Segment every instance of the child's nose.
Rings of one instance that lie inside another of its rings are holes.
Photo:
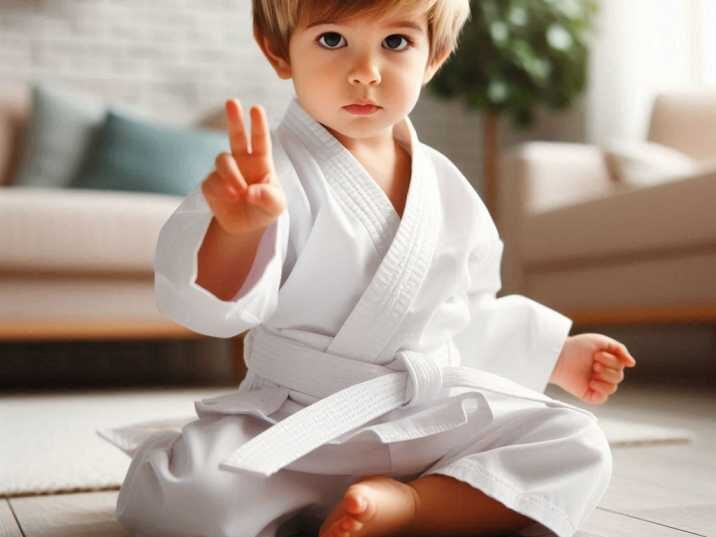
[[[376,85],[381,83],[381,77],[380,72],[374,59],[364,56],[364,57],[356,59],[348,75],[350,84],[354,85],[358,84],[369,85]]]

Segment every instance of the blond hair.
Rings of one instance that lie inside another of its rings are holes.
[[[284,60],[289,62],[289,41],[294,30],[302,20],[307,24],[325,20],[336,21],[350,18],[357,15],[378,16],[383,13],[404,10],[410,12],[427,13],[430,50],[428,65],[432,64],[444,55],[451,54],[457,49],[459,34],[470,16],[470,0],[278,0],[253,0],[253,9],[254,31],[266,38],[272,51]]]

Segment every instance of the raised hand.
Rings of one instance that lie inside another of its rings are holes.
[[[201,186],[205,198],[221,228],[229,234],[238,235],[266,228],[286,209],[286,198],[275,171],[272,156],[271,142],[267,119],[263,107],[257,106],[251,107],[251,134],[250,145],[244,127],[241,105],[237,99],[230,99],[225,104],[228,122],[231,153],[222,152],[215,159],[215,170],[206,177]]]

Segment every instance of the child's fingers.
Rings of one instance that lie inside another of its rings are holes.
[[[225,102],[225,107],[227,115],[228,125],[228,129],[231,152],[235,157],[240,158],[250,152],[244,126],[243,115],[242,109],[239,101],[235,99],[231,99]]]
[[[271,216],[279,214],[283,211],[285,203],[273,185],[262,183],[249,185],[247,193],[247,201],[252,204],[255,205]]]
[[[611,339],[607,339],[606,343],[605,341],[606,346],[605,350],[617,358],[626,367],[633,367],[636,365],[636,361],[629,352],[625,345],[616,341]]]
[[[625,367],[633,367],[625,363],[616,356],[608,352],[603,351],[599,351],[593,354],[594,360],[601,363],[607,367],[614,369],[622,369]]]
[[[252,107],[250,111],[252,123],[252,155],[259,157],[265,157],[271,154],[271,142],[267,119],[263,108],[257,105]]]
[[[247,186],[246,182],[233,156],[225,152],[218,155],[215,161],[215,166],[218,173],[235,187],[235,189],[242,192],[246,190]]]
[[[254,166],[255,176],[262,178],[251,182],[270,183],[276,183],[277,178],[274,169],[271,139],[268,122],[265,111],[260,105],[252,106],[251,112],[252,124],[252,152],[251,156],[254,162]]]
[[[588,389],[584,400],[590,403],[597,404],[601,404],[605,402],[608,396],[598,391],[592,389]]]
[[[206,179],[202,182],[201,187],[205,198],[209,204],[225,202],[226,199],[235,200],[239,198],[239,193],[215,171],[208,175]]]
[[[603,351],[599,351],[594,354],[594,360],[599,363],[600,363],[609,368],[616,369],[621,367],[621,362],[613,355],[607,352]]]
[[[590,388],[601,393],[609,395],[612,394],[616,391],[617,387],[615,384],[610,383],[593,379],[589,383]]]
[[[615,369],[609,368],[599,363],[594,363],[593,369],[597,377],[608,382],[612,383],[617,384],[623,381],[624,377],[623,369]]]

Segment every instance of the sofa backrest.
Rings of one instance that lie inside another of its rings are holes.
[[[25,86],[15,86],[9,85],[2,88],[0,95],[0,187],[9,184],[19,164],[24,129],[29,116],[30,99],[29,92]]]
[[[713,161],[716,157],[716,90],[695,90],[689,91],[662,93],[656,97],[653,104],[648,136],[649,141],[667,146],[678,150],[699,161]]]

